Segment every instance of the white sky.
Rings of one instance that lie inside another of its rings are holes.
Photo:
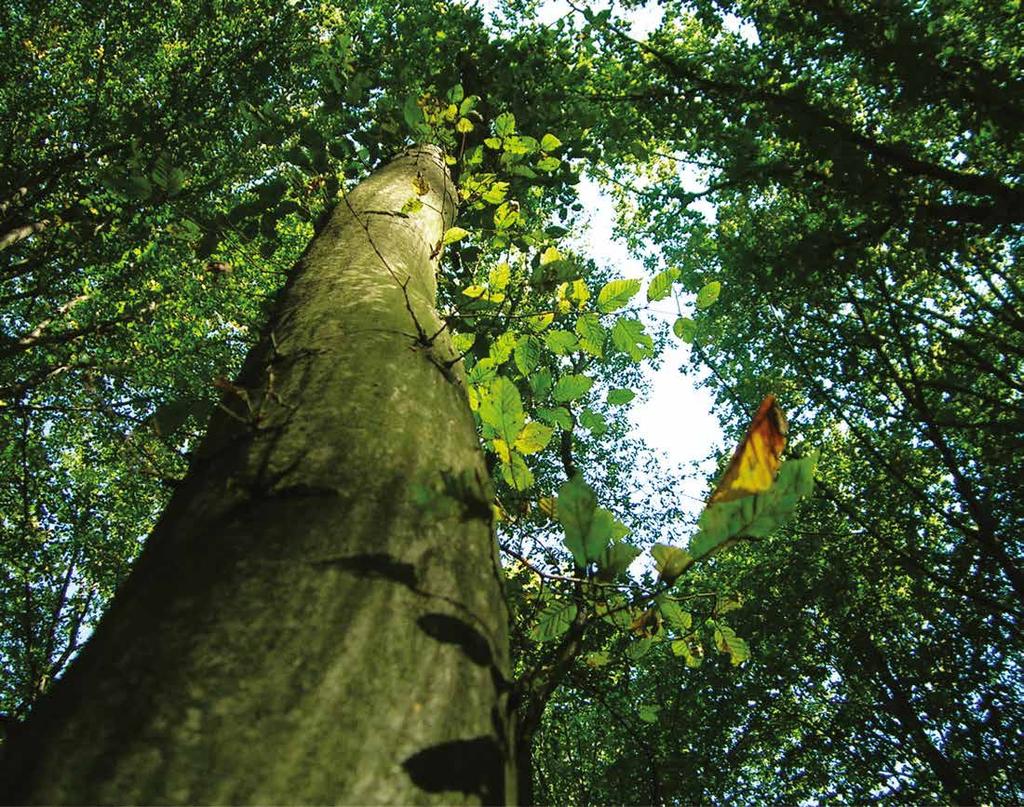
[[[689,468],[691,463],[704,461],[713,447],[721,441],[722,433],[718,422],[712,413],[712,400],[709,392],[696,386],[697,379],[689,362],[689,346],[672,336],[659,370],[655,370],[648,365],[643,370],[652,385],[648,400],[634,402],[629,413],[633,436],[641,438],[651,447],[664,454],[670,467],[681,465]],[[613,268],[616,276],[648,279],[641,263],[629,255],[625,245],[613,239],[614,211],[611,199],[602,193],[596,181],[585,179],[580,186],[581,200],[590,217],[589,228],[579,239],[579,243],[598,262]],[[702,474],[695,472],[688,476],[681,493],[680,506],[697,514],[708,491]],[[673,322],[676,315],[659,313],[672,311],[675,303],[670,298],[655,304],[657,314],[648,317],[649,328],[656,322]],[[692,313],[692,295],[680,295],[683,314]],[[646,282],[640,294],[646,294]]]

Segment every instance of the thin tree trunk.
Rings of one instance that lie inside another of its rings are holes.
[[[453,188],[438,149],[419,146],[379,170],[343,199],[292,274],[260,346],[251,353],[237,384],[221,384],[228,391],[202,448],[128,579],[80,657],[12,738],[1,767],[2,797],[13,803],[76,803],[451,804],[514,801],[515,770],[508,716],[507,617],[491,520],[489,483],[455,356],[435,312],[435,252],[454,214]],[[408,217],[398,211],[418,192],[423,208]],[[452,496],[432,499],[425,491],[444,487]]]

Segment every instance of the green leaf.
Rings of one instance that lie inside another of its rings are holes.
[[[423,111],[417,103],[418,99],[416,95],[410,95],[406,97],[403,107],[403,117],[408,127],[415,132],[419,132],[420,128],[424,125],[424,118]]]
[[[639,719],[647,723],[656,723],[658,719],[658,713],[661,706],[645,704],[639,706],[638,711],[638,715]]]
[[[696,637],[686,637],[688,638],[673,641],[671,645],[673,654],[677,656],[683,656],[688,667],[695,668],[700,666],[704,655],[703,647]]]
[[[693,563],[693,559],[688,552],[677,547],[658,543],[651,548],[651,552],[661,579],[669,583],[673,582]]]
[[[573,426],[572,416],[567,409],[563,407],[547,408],[541,407],[536,410],[536,416],[547,423],[552,425],[557,426],[565,431],[571,430]]]
[[[689,552],[696,560],[711,555],[729,540],[738,537],[766,537],[791,518],[799,501],[810,494],[813,488],[813,476],[818,457],[817,452],[813,452],[806,457],[784,461],[770,490],[729,501],[720,501],[706,507],[698,522],[700,530],[690,541]]]
[[[400,210],[400,212],[408,215],[418,213],[423,207],[423,202],[418,196],[412,196],[405,202]]]
[[[490,204],[498,205],[505,201],[509,187],[509,183],[502,181],[495,181],[487,191],[483,193],[481,198],[486,202]]]
[[[563,257],[558,249],[553,246],[549,246],[540,254],[539,261],[540,266],[546,266],[557,262],[563,260]]]
[[[521,337],[517,342],[514,349],[514,358],[516,366],[520,373],[524,376],[528,376],[537,366],[539,362],[541,347],[540,341],[536,337],[527,335]]]
[[[457,242],[469,234],[469,231],[461,227],[455,226],[448,229],[444,234],[442,241],[444,245],[448,245]]]
[[[478,411],[483,422],[495,430],[510,446],[524,426],[525,417],[519,392],[515,385],[505,377],[499,375],[490,384],[485,394],[481,396],[480,406]]]
[[[541,171],[548,173],[555,171],[561,165],[561,160],[552,156],[548,156],[539,160],[536,164],[536,168]]]
[[[626,305],[629,301],[640,289],[641,285],[639,280],[631,279],[620,279],[610,281],[603,286],[598,295],[598,309],[604,313],[609,313]]]
[[[561,330],[553,330],[545,334],[545,343],[550,350],[557,355],[563,355],[572,351],[577,345],[577,337],[573,334],[567,331]]]
[[[477,361],[469,370],[468,375],[468,379],[471,383],[480,385],[491,381],[497,376],[497,371],[493,361],[489,358],[484,358]]]
[[[585,565],[583,549],[584,538],[589,532],[597,506],[596,496],[593,490],[585,481],[582,475],[578,474],[560,487],[556,510],[556,515],[566,533],[566,542],[580,566]]]
[[[506,137],[512,135],[515,131],[516,123],[514,115],[508,111],[497,116],[494,122],[495,128],[495,133],[500,137]]]
[[[576,320],[575,331],[580,337],[579,344],[583,350],[599,358],[603,357],[604,346],[607,335],[606,329],[600,324],[598,315],[594,313],[589,313],[581,316]]]
[[[673,628],[679,631],[684,631],[689,630],[692,626],[692,613],[683,610],[676,601],[668,599],[664,599],[659,602],[659,608],[667,623]]]
[[[510,154],[517,155],[525,155],[535,153],[539,148],[539,143],[535,138],[527,136],[512,135],[505,138],[503,145],[504,151]]]
[[[512,227],[519,221],[520,215],[518,210],[512,207],[509,202],[505,202],[496,209],[493,218],[494,223],[497,229],[502,230],[508,229]]]
[[[589,391],[593,384],[593,379],[581,374],[572,374],[561,377],[556,384],[554,389],[553,396],[554,400],[558,402],[569,402],[577,400],[582,397]]]
[[[300,130],[299,137],[300,142],[312,151],[323,150],[326,146],[326,142],[323,136],[314,128],[310,126],[305,126]]]
[[[701,310],[706,309],[715,303],[718,299],[721,292],[722,284],[718,281],[712,281],[705,285],[698,291],[696,301],[696,309]]]
[[[594,668],[598,668],[607,665],[609,662],[610,658],[608,653],[604,651],[593,651],[586,654],[585,653],[584,660],[587,665]]]
[[[136,200],[144,201],[149,199],[153,194],[153,187],[149,178],[139,175],[128,176],[126,183],[126,192],[129,197]]]
[[[530,632],[532,640],[543,642],[550,641],[560,638],[570,627],[577,614],[577,607],[574,603],[556,600],[548,605],[540,615],[537,623]]]
[[[696,335],[697,326],[695,321],[688,317],[678,317],[673,326],[673,331],[678,338],[687,343],[693,343]]]
[[[651,281],[648,287],[647,294],[647,298],[649,302],[653,302],[663,299],[669,295],[671,291],[672,285],[678,278],[680,274],[680,270],[676,268],[669,268],[656,275]]]
[[[628,354],[633,361],[639,361],[653,355],[653,339],[644,332],[643,324],[638,320],[624,317],[620,317],[613,326],[611,334],[612,343],[618,349]]]
[[[606,432],[608,427],[604,416],[589,409],[584,409],[579,416],[580,424],[596,436],[600,436]]]
[[[540,142],[540,146],[543,151],[548,152],[552,151],[560,147],[562,143],[556,136],[550,133],[546,133],[542,138]]]
[[[508,463],[502,462],[500,468],[502,476],[506,483],[518,491],[526,490],[534,484],[534,477],[521,455],[513,451],[511,451]]]
[[[466,353],[473,345],[476,339],[476,334],[472,333],[457,333],[452,336],[452,346],[455,351],[460,354]]]
[[[615,542],[609,544],[597,560],[599,580],[610,582],[626,572],[629,566],[642,553],[639,548],[623,542]]]
[[[535,399],[542,400],[547,396],[551,389],[552,385],[552,376],[549,368],[543,368],[533,373],[528,377],[529,383]]]
[[[554,429],[537,422],[529,422],[524,428],[515,441],[514,448],[525,455],[536,453],[544,449],[550,440]]]
[[[507,331],[496,338],[491,344],[489,348],[489,356],[494,362],[497,367],[510,359],[517,342],[517,335],[513,332]]]
[[[493,268],[488,275],[488,285],[494,290],[502,291],[506,289],[510,280],[511,272],[509,264],[502,262]]]
[[[612,513],[605,509],[596,507],[596,496],[591,488],[578,473],[573,479],[561,485],[557,502],[556,515],[566,534],[564,542],[580,567],[585,567],[589,561],[599,558],[612,539],[617,523]]]
[[[645,637],[634,642],[626,646],[625,652],[628,658],[633,661],[638,661],[648,654],[654,643],[653,639],[649,637]]]
[[[636,393],[632,389],[616,388],[608,390],[607,399],[608,404],[613,405],[624,405],[630,403],[635,397]]]
[[[723,624],[716,624],[714,631],[714,639],[716,647],[719,651],[730,655],[731,664],[737,666],[750,658],[749,647],[745,640],[739,638],[731,627]]]

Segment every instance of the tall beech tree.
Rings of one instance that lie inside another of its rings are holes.
[[[6,798],[22,802],[410,802],[423,800],[425,792],[490,804],[512,799],[508,696],[507,620],[492,529],[488,480],[455,355],[434,307],[436,250],[455,213],[455,193],[439,148],[421,147],[376,170],[341,202],[289,277],[263,337],[228,392],[191,467],[111,609],[71,672],[37,710],[5,760]],[[466,507],[454,515],[428,517],[413,501],[412,490],[443,473],[462,480]],[[422,204],[417,213],[399,213],[416,185]]]

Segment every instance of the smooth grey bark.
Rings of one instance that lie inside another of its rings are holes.
[[[379,169],[342,200],[295,269],[264,337],[226,397],[200,451],[125,584],[80,656],[7,745],[0,790],[8,803],[470,804],[515,801],[515,771],[508,714],[507,616],[491,520],[490,486],[456,358],[434,310],[436,253],[455,210],[453,189],[440,151],[419,146]],[[420,212],[406,216],[398,211],[425,186]],[[453,496],[430,500],[422,492],[446,485]]]

